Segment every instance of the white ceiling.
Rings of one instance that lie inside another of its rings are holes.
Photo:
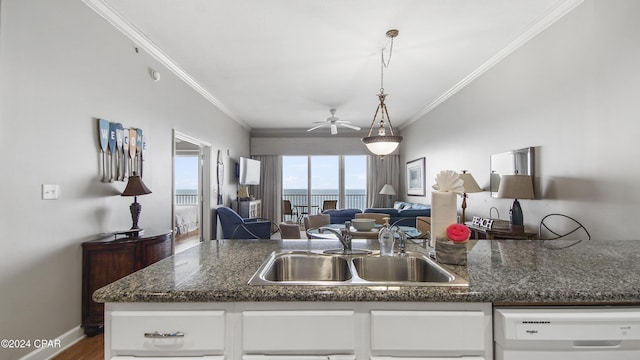
[[[234,119],[255,132],[283,131],[287,129],[304,130],[330,116],[329,109],[335,106],[338,118],[351,121],[365,130],[369,128],[376,106],[380,85],[381,49],[388,45],[387,30],[398,29],[400,33],[394,42],[392,59],[384,74],[384,89],[389,95],[386,101],[393,125],[397,127],[413,122],[516,48],[579,4],[581,0],[235,0],[83,0],[90,6],[107,18],[140,45]],[[330,133],[328,127],[315,130],[324,136]],[[353,130],[340,128],[340,133],[353,133]]]

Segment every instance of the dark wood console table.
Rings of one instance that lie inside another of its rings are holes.
[[[92,294],[98,289],[123,277],[171,255],[171,230],[157,232],[150,229],[136,235],[122,235],[104,234],[104,237],[82,243],[83,256],[82,293],[82,325],[87,336],[93,336],[102,331],[104,324],[104,304],[92,301]]]

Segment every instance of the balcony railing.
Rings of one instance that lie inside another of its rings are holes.
[[[178,205],[198,205],[198,195],[196,194],[175,194],[176,200],[175,204]]]
[[[283,200],[290,200],[292,205],[293,206],[308,205],[313,206],[311,213],[321,212],[323,203],[326,200],[338,200],[337,208],[347,208],[360,209],[364,210],[366,207],[366,194],[346,194],[344,204],[340,203],[338,194],[311,194],[311,203],[309,204],[307,194],[283,194]]]

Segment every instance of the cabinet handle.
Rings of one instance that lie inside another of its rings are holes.
[[[185,336],[186,335],[182,332],[178,331],[173,333],[161,333],[157,331],[156,331],[152,333],[145,333],[144,336],[146,338],[181,338]]]

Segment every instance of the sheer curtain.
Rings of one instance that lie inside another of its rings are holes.
[[[282,217],[281,212],[282,190],[282,164],[281,157],[276,155],[252,155],[253,159],[261,161],[260,185],[255,186],[255,197],[262,200],[262,217],[270,219],[277,224]]]
[[[398,194],[399,190],[400,178],[400,155],[388,155],[381,159],[376,155],[368,155],[368,165],[369,173],[367,177],[367,207],[384,207],[385,201],[384,196],[379,194],[380,191],[385,184],[391,184]],[[396,200],[398,196],[393,196],[392,201]]]

